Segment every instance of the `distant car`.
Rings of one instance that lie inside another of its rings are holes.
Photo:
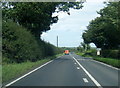
[[[69,55],[69,50],[65,50],[64,53],[65,55]]]

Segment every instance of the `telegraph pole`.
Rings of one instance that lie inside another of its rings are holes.
[[[58,46],[58,35],[57,37],[57,48]]]

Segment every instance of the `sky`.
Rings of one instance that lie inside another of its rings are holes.
[[[59,15],[58,16],[59,19],[58,22],[51,25],[51,30],[47,31],[48,32],[43,32],[43,35],[42,33],[41,38],[45,41],[50,43],[56,46],[57,46],[57,35],[58,37],[58,46],[61,47],[77,47],[79,46],[82,41],[83,43],[82,34],[85,31],[83,30],[87,30],[86,26],[88,26],[90,21],[94,19],[100,15],[95,11],[98,11],[106,6],[104,5],[106,4],[102,4],[104,3],[102,2],[106,0],[95,0],[97,1],[91,0],[87,0],[83,5],[84,7],[82,9],[78,10],[70,9],[70,15],[69,15],[66,13],[62,12],[58,13],[54,13],[53,16]],[[93,47],[95,47],[95,45],[93,44],[90,45]]]

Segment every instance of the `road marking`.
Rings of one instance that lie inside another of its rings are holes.
[[[88,83],[88,80],[85,78],[83,78],[84,82],[87,83]]]
[[[76,64],[75,62],[74,64]]]
[[[48,62],[35,69],[24,75],[13,81],[6,85],[4,86],[7,87],[18,81],[23,78],[34,72],[48,64],[52,62],[54,60],[52,60]]]
[[[77,63],[84,71],[90,78],[94,83],[94,84],[100,88],[102,88],[102,87],[95,79],[83,66],[73,57],[73,58]]]
[[[78,66],[77,69],[80,69]]]
[[[94,60],[91,61],[93,61],[101,64],[109,67],[114,69],[119,70],[119,69],[110,65],[106,64],[105,63]]]

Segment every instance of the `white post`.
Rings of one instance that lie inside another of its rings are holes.
[[[100,55],[101,53],[100,54],[101,48],[97,48],[97,55]]]

